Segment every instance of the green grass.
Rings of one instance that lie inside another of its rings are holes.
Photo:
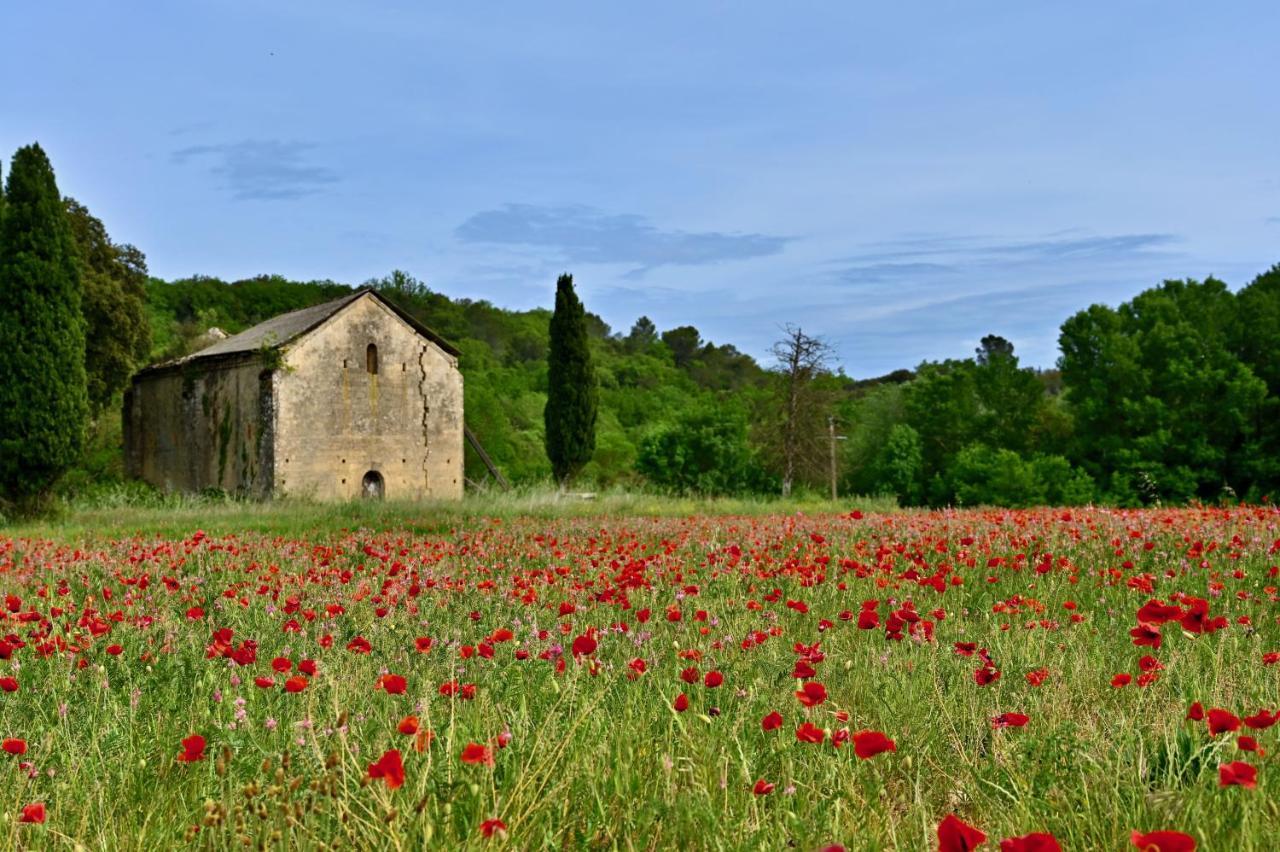
[[[1272,760],[1280,727],[1253,733],[1269,754],[1258,758],[1183,718],[1192,700],[1245,715],[1277,706],[1278,666],[1262,666],[1261,655],[1280,648],[1270,548],[1279,520],[1274,510],[892,512],[856,519],[812,505],[684,502],[609,494],[589,503],[526,494],[438,506],[193,503],[147,509],[82,508],[56,523],[12,528],[0,542],[0,597],[12,592],[42,619],[7,624],[30,643],[15,654],[20,691],[0,694],[5,735],[25,738],[34,779],[6,754],[0,777],[0,842],[9,847],[118,849],[223,848],[817,849],[837,841],[852,849],[932,849],[937,821],[950,812],[982,828],[992,839],[1051,830],[1067,850],[1123,849],[1131,830],[1178,829],[1197,836],[1203,849],[1271,850],[1280,809]],[[1179,591],[1210,599],[1212,613],[1253,622],[1194,637],[1166,624],[1162,649],[1136,648],[1128,635],[1138,605]],[[838,616],[876,598],[881,619],[908,597],[936,627],[934,641],[894,640]],[[806,718],[829,731],[877,729],[896,741],[898,751],[859,761],[850,748],[797,743],[794,728]],[[795,644],[821,642],[827,703],[805,710],[794,696]],[[319,660],[319,674],[301,694],[253,687],[277,654]],[[598,627],[597,667],[569,659],[562,675],[538,653],[573,638]],[[243,668],[205,654],[217,626],[258,642],[257,662]],[[403,751],[407,783],[395,791],[368,777],[367,765],[391,747]],[[1259,766],[1258,789],[1218,788],[1217,766],[1240,758]],[[972,679],[979,660],[952,653],[956,640],[987,647],[1003,676],[984,688]],[[491,768],[460,763],[462,745],[489,742],[505,731],[512,737]],[[1109,685],[1150,652],[1165,666],[1147,687]],[[421,755],[395,727],[410,712],[437,737]],[[459,654],[504,626],[516,635],[489,659]],[[178,764],[180,740],[196,731],[208,739],[207,760]],[[723,672],[724,685],[713,689],[678,678],[689,665]],[[15,814],[32,800],[49,805],[46,825],[18,825]],[[964,581],[939,593],[915,581],[942,567]],[[409,679],[406,695],[389,695],[373,687],[386,669]],[[477,685],[474,701],[442,697],[437,687],[449,679]],[[1008,710],[1030,715],[1028,727],[993,730],[990,718]],[[483,839],[478,829],[490,817],[507,823],[507,838]],[[765,733],[759,720],[774,709],[786,718],[781,730]],[[36,645],[56,638],[74,647],[41,656]],[[772,630],[778,634],[745,651],[742,637]],[[371,655],[345,650],[356,634],[372,643]],[[1051,676],[1037,689],[1022,676],[1043,666]],[[760,777],[777,785],[767,797],[751,794]],[[649,668],[633,681],[627,663],[638,656]],[[425,655],[413,649],[416,635],[436,639]],[[691,707],[677,714],[671,702],[683,690]],[[1033,569],[1045,553],[1056,562],[1046,574]],[[193,603],[208,612],[199,622],[185,616]],[[1194,540],[1218,547],[1189,557]]]
[[[14,521],[0,528],[0,533],[15,537],[56,537],[69,540],[135,533],[178,535],[200,528],[208,532],[333,533],[357,529],[385,530],[400,529],[417,533],[442,533],[484,518],[536,518],[545,520],[584,517],[756,516],[798,512],[813,514],[846,512],[856,507],[864,511],[893,511],[897,504],[892,496],[851,496],[834,502],[810,493],[784,500],[766,496],[710,498],[676,496],[632,490],[614,490],[563,494],[543,486],[520,487],[507,492],[470,493],[462,501],[364,501],[325,503],[294,499],[263,502],[220,495],[163,494],[134,486],[116,486],[57,504],[46,518]]]

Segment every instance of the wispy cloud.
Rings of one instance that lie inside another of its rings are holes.
[[[659,229],[642,216],[631,214],[611,214],[586,206],[543,206],[520,204],[508,204],[498,209],[476,213],[457,227],[455,234],[462,242],[534,247],[556,251],[566,260],[590,263],[636,264],[638,273],[663,265],[701,265],[773,255],[782,251],[790,238],[751,233],[693,232]]]
[[[175,163],[186,163],[197,159],[212,163],[208,171],[221,178],[224,187],[237,200],[292,200],[316,193],[339,180],[337,174],[328,168],[307,164],[305,154],[315,146],[293,141],[248,139],[234,143],[191,146],[174,152],[171,157]]]
[[[855,268],[869,264],[883,265],[892,264],[910,272],[910,267],[928,263],[933,266],[954,268],[958,266],[995,263],[1076,260],[1107,261],[1146,256],[1177,243],[1179,238],[1171,234],[1153,233],[1140,233],[1103,236],[1082,236],[1068,237],[1056,235],[1044,238],[1008,240],[974,236],[946,237],[917,237],[881,242],[840,261]],[[947,259],[940,263],[937,258]]]

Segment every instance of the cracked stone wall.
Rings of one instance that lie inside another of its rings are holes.
[[[276,491],[330,501],[360,498],[365,475],[373,471],[382,477],[385,499],[461,498],[463,487],[463,423],[462,380],[455,358],[424,338],[374,297],[364,297],[286,348],[283,368],[274,372],[275,423],[274,466]],[[368,345],[377,347],[377,373],[368,372]]]

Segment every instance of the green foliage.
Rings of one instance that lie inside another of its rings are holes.
[[[1081,505],[1094,499],[1093,483],[1085,472],[1073,469],[1069,461],[1059,456],[1035,456],[1027,459],[1008,448],[993,448],[983,443],[974,443],[960,450],[948,472],[950,487],[957,503],[964,506],[989,505],[1012,507],[1028,507],[1046,505]]]
[[[708,495],[723,495],[761,490],[770,487],[757,456],[748,442],[747,419],[744,412],[724,406],[706,406],[688,411],[672,422],[659,427],[643,441],[635,465],[650,483],[681,493]]]
[[[916,505],[921,502],[923,493],[924,465],[922,443],[919,435],[910,425],[899,423],[893,426],[876,461],[875,467],[880,488],[876,489],[877,493],[886,491],[895,494],[901,505]]]
[[[39,496],[80,457],[88,414],[84,325],[81,309],[81,284],[75,246],[51,165],[42,149],[35,144],[20,149],[14,156],[7,181],[5,213],[0,228],[0,349],[6,364],[0,375],[0,489],[8,500],[25,501]]]
[[[151,337],[146,308],[147,269],[144,254],[133,246],[113,244],[101,220],[92,215],[85,206],[68,197],[65,205],[78,256],[83,289],[82,312],[85,320],[86,372],[90,407],[95,416],[103,411],[126,385],[134,372],[145,363],[151,348]]]
[[[550,321],[548,363],[548,397],[544,412],[546,453],[557,481],[566,485],[589,462],[595,449],[598,393],[589,344],[585,311],[573,288],[572,275],[564,274],[558,278],[554,313]]]
[[[1240,310],[1235,298],[1221,281],[1170,281],[1146,291],[1114,310],[1096,305],[1066,320],[1060,337],[1062,374],[1075,418],[1074,456],[1121,501],[1132,497],[1130,484],[1140,475],[1154,482],[1154,495],[1165,500],[1214,499],[1228,484],[1241,494],[1264,482],[1268,470],[1256,462],[1265,437],[1261,426],[1269,387],[1239,354],[1241,338],[1264,338],[1267,330],[1240,324]]]

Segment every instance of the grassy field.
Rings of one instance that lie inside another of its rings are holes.
[[[211,848],[826,849],[964,849],[941,824],[953,816],[988,836],[982,850],[1034,833],[1051,833],[1063,850],[1134,849],[1133,832],[1183,831],[1203,849],[1275,849],[1280,781],[1273,780],[1280,642],[1276,596],[1280,517],[1274,508],[991,512],[881,512],[867,500],[841,506],[672,502],[615,495],[585,502],[526,495],[445,506],[171,505],[149,510],[102,507],[0,532],[0,591],[8,623],[0,647],[0,690],[7,769],[0,777],[0,829],[5,847],[118,849]]]

